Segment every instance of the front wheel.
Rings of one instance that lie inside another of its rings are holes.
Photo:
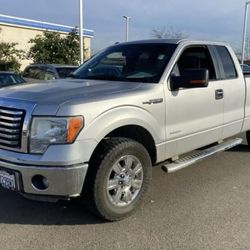
[[[91,162],[89,167],[96,170],[94,175],[92,190],[88,190],[92,193],[92,203],[95,210],[100,216],[107,220],[112,221],[120,220],[128,216],[133,213],[135,209],[139,206],[146,191],[150,183],[152,170],[151,165],[152,165],[150,157],[146,149],[140,144],[133,140],[120,138],[111,138],[103,142],[95,159]]]

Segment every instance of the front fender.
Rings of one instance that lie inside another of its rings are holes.
[[[162,124],[148,111],[144,109],[138,107],[132,106],[119,106],[121,107],[116,107],[109,110],[101,114],[88,124],[87,125],[79,136],[79,139],[83,140],[90,139],[94,139],[99,142],[108,134],[118,128],[123,126],[130,125],[135,125],[140,126],[147,130],[152,136],[156,144],[162,143],[165,139],[164,124]]]

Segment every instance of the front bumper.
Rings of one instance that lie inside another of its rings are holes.
[[[21,164],[5,161],[1,159],[0,162],[0,170],[6,171],[15,175],[17,191],[26,195],[34,196],[40,196],[69,197],[76,197],[80,195],[82,190],[84,181],[88,168],[88,164],[77,164],[69,166],[41,166],[35,165]],[[48,182],[48,186],[46,189],[42,190],[34,186],[31,179],[35,176],[41,176],[46,178]]]

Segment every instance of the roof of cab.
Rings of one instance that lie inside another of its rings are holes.
[[[163,44],[165,43],[170,44],[177,44],[184,39],[147,39],[145,40],[130,41],[128,42],[117,43],[114,45],[119,45],[123,44],[121,45],[130,44],[156,44],[154,43]]]
[[[214,41],[206,41],[191,39],[148,39],[146,40],[130,41],[128,42],[118,43],[114,44],[117,45],[142,44],[175,44],[177,45],[181,43],[194,43],[207,44],[212,45],[210,44],[219,45],[225,45],[226,43]]]

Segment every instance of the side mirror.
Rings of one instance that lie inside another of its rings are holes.
[[[209,73],[208,69],[187,69],[183,71],[182,76],[172,76],[170,82],[171,86],[171,90],[177,90],[180,88],[204,88],[208,86],[209,78]]]

